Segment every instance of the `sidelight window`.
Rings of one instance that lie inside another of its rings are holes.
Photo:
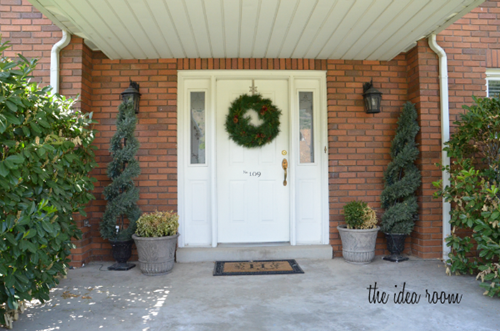
[[[313,92],[299,92],[299,134],[300,163],[314,163],[314,128],[313,105]]]
[[[206,115],[205,108],[205,92],[191,92],[190,95],[190,128],[191,164],[205,164],[206,156],[206,126],[205,119]]]

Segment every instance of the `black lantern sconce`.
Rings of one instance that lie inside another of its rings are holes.
[[[373,87],[373,80],[371,80],[371,81],[364,84],[363,85],[363,97],[365,105],[366,111],[366,113],[370,114],[379,113],[381,109],[381,103],[382,93]]]
[[[139,110],[139,103],[141,94],[139,92],[139,88],[140,88],[138,83],[130,81],[130,85],[129,86],[125,91],[121,93],[122,96],[122,100],[125,102],[131,99],[132,97],[134,109],[136,114],[138,114]]]

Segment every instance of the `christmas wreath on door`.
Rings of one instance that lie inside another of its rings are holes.
[[[231,103],[228,114],[226,118],[225,127],[231,139],[238,145],[249,148],[260,147],[269,143],[278,136],[279,132],[280,119],[281,111],[274,105],[270,99],[264,99],[260,94],[251,95],[243,94],[237,98]],[[248,111],[256,111],[259,119],[264,122],[260,125],[256,126],[252,124],[250,116],[245,116]]]

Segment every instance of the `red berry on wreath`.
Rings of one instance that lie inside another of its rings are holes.
[[[263,105],[260,112],[261,115],[264,115],[265,113],[268,109],[269,108],[265,105]]]

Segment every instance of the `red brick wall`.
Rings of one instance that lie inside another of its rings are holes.
[[[408,64],[409,100],[416,103],[419,114],[419,121],[421,128],[421,132],[417,138],[420,145],[421,154],[418,162],[419,167],[422,172],[422,186],[418,193],[420,212],[420,219],[416,224],[415,230],[412,236],[412,249],[416,255],[425,258],[437,258],[441,256],[442,248],[442,216],[441,201],[432,198],[432,194],[435,190],[431,183],[441,178],[441,171],[434,165],[441,162],[440,98],[439,93],[438,64],[438,57],[428,46],[427,40],[418,41],[417,46],[408,53]],[[453,131],[453,122],[459,120],[459,114],[463,113],[462,105],[472,103],[472,96],[486,97],[486,68],[500,67],[499,49],[500,25],[500,0],[491,0],[484,3],[442,32],[437,37],[438,44],[446,51],[448,59],[450,122]]]
[[[223,69],[240,69],[275,70],[327,70],[326,60],[300,59],[272,59],[266,58],[262,59],[246,58],[220,58],[214,59],[178,59],[177,61],[179,70]]]
[[[48,19],[39,12],[26,0],[0,0],[0,32],[3,41],[10,41],[12,47],[5,52],[5,56],[13,57],[19,52],[29,59],[34,58],[40,59],[37,69],[34,73],[34,80],[41,83],[45,86],[49,84],[50,76],[50,54],[52,47],[62,36],[62,31]]]
[[[137,155],[140,162],[141,174],[135,182],[140,191],[140,199],[138,203],[143,212],[149,212],[157,210],[177,210],[177,147],[176,143],[177,129],[176,123],[177,81],[177,60],[173,59],[145,60],[108,60],[104,54],[99,52],[94,54],[92,62],[91,83],[92,88],[91,109],[94,113],[94,117],[99,123],[95,128],[98,132],[94,144],[99,148],[96,152],[96,159],[99,165],[94,174],[98,181],[95,192],[96,200],[92,203],[91,234],[93,239],[92,246],[92,254],[94,259],[110,260],[111,255],[109,243],[101,238],[99,232],[99,223],[104,212],[106,203],[102,194],[103,189],[111,182],[106,174],[106,166],[111,160],[109,150],[109,142],[115,131],[116,116],[121,99],[121,94],[129,85],[129,79],[138,82],[140,86],[141,97],[136,134],[141,145]]]
[[[344,204],[353,200],[363,200],[376,210],[379,220],[383,212],[380,206],[380,194],[384,187],[383,172],[390,160],[390,152],[391,140],[395,133],[396,123],[402,107],[407,98],[407,61],[405,55],[399,55],[391,61],[386,62],[374,61],[359,61],[327,60],[328,127],[329,145],[330,232],[330,241],[334,249],[335,256],[342,256],[340,238],[336,227],[344,222],[342,211]],[[381,114],[365,114],[362,84],[373,79],[374,86],[383,93]],[[378,236],[376,254],[385,254],[385,240],[382,234]]]
[[[407,251],[421,257],[440,257],[441,248],[441,203],[432,199],[433,188],[430,183],[440,178],[440,172],[434,165],[440,158],[439,96],[437,75],[437,56],[428,48],[426,40],[420,41],[414,49],[388,62],[366,61],[270,59],[173,59],[111,61],[100,52],[91,52],[81,38],[73,37],[70,45],[61,52],[61,93],[69,96],[82,95],[77,107],[87,111],[93,111],[95,119],[99,121],[95,143],[98,149],[96,153],[99,167],[93,172],[98,181],[95,191],[96,199],[88,208],[91,228],[83,227],[83,218],[77,219],[85,234],[74,253],[74,265],[93,259],[111,259],[110,245],[99,237],[99,222],[105,207],[101,190],[110,183],[105,171],[109,160],[109,141],[115,130],[114,125],[121,92],[128,86],[129,78],[140,83],[142,96],[137,132],[141,147],[138,155],[142,172],[136,183],[141,193],[139,204],[144,211],[177,209],[176,130],[177,70],[204,69],[327,70],[328,106],[330,210],[330,240],[337,256],[341,256],[341,245],[336,226],[343,222],[342,206],[353,198],[368,202],[381,215],[379,195],[383,187],[383,171],[390,160],[389,149],[401,107],[406,100],[416,103],[422,130],[418,137],[421,153],[418,163],[423,175],[423,184],[418,193],[421,215]],[[485,96],[485,68],[500,66],[499,21],[500,9],[499,0],[487,2],[440,34],[437,41],[446,49],[449,60],[450,106],[453,121],[464,103],[471,103],[471,95]],[[59,29],[39,13],[25,0],[0,0],[0,33],[14,45],[5,55],[12,56],[19,52],[28,57],[40,58],[39,67],[35,73],[36,80],[46,85],[49,81],[50,49],[62,36]],[[373,78],[375,86],[384,93],[382,114],[369,115],[364,112],[362,100],[362,84]],[[377,245],[377,254],[385,254],[385,240],[380,236]]]
[[[500,68],[499,54],[500,44],[500,0],[489,0],[478,7],[437,36],[437,41],[445,50],[448,56],[450,116],[451,123],[459,119],[458,114],[463,113],[462,104],[472,104],[472,95],[480,97],[486,96],[485,68]]]
[[[99,166],[94,175],[98,180],[95,191],[96,199],[91,205],[92,215],[91,221],[92,253],[93,259],[108,261],[111,257],[110,244],[99,236],[99,223],[105,209],[105,202],[101,192],[111,182],[106,174],[106,166],[112,160],[108,151],[110,138],[114,135],[117,109],[121,102],[120,95],[129,85],[129,79],[139,83],[142,95],[136,131],[141,147],[138,153],[141,169],[141,174],[135,182],[140,191],[140,199],[138,203],[143,212],[158,210],[177,210],[177,128],[176,124],[177,100],[177,70],[206,69],[326,69],[326,61],[279,59],[177,59],[141,60],[109,60],[100,52],[95,54],[92,63],[92,109],[95,118],[100,123],[95,127],[99,131],[94,142],[99,149],[96,153]]]
[[[408,54],[408,68],[409,100],[417,105],[418,121],[421,128],[417,137],[420,153],[417,163],[422,175],[422,185],[417,193],[420,212],[411,240],[411,246],[413,253],[420,257],[427,258],[439,258],[442,254],[442,212],[440,200],[433,199],[434,188],[432,182],[439,180],[441,176],[440,169],[434,165],[441,161],[440,110],[438,62],[437,56],[428,46],[427,40],[421,40]]]
[[[79,97],[79,101],[75,103],[74,107],[85,112],[91,111],[91,99],[92,89],[91,84],[92,62],[93,52],[84,44],[83,39],[73,36],[69,45],[62,50],[60,54],[60,94],[65,96],[74,98]],[[73,241],[76,247],[72,252],[72,265],[78,267],[83,263],[91,259],[92,239],[92,234],[89,227],[85,225],[85,221],[91,217],[92,210],[91,205],[86,208],[87,217],[77,214],[74,215],[77,225],[83,232],[82,239],[77,241]]]
[[[81,109],[86,112],[90,111],[91,108],[92,80],[91,76],[93,63],[92,62],[93,53],[84,43],[83,39],[75,36],[72,36],[70,44],[61,51],[60,56],[60,94],[74,98],[79,97],[79,102],[75,104],[76,108]]]
[[[142,95],[137,134],[141,143],[141,148],[138,155],[142,172],[136,183],[141,193],[139,204],[143,211],[176,209],[177,202],[176,161],[176,70],[203,69],[218,69],[327,70],[330,154],[330,185],[331,241],[337,256],[341,256],[341,247],[336,226],[342,222],[341,210],[344,203],[353,199],[368,201],[381,215],[379,195],[383,187],[383,171],[389,160],[388,156],[391,138],[394,134],[395,126],[400,109],[407,98],[406,57],[402,55],[389,62],[369,61],[300,60],[284,59],[220,59],[132,60],[113,61],[107,59],[100,53],[93,58],[92,85],[92,110],[100,124],[95,127],[99,132],[96,138],[99,168],[95,173],[99,182],[96,191],[97,200],[92,207],[92,256],[97,259],[110,259],[110,245],[99,237],[98,225],[106,206],[101,191],[109,182],[105,168],[111,159],[108,151],[110,138],[114,132],[115,117],[120,100],[120,94],[128,85],[129,78],[140,83]],[[364,112],[362,96],[362,84],[372,78],[376,87],[384,93],[383,112],[376,115],[369,115]],[[377,252],[382,255],[385,251],[384,240],[380,238]]]

